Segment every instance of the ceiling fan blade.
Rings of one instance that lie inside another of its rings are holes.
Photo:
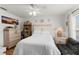
[[[28,8],[33,10],[34,8],[32,6],[28,6],[30,7]]]
[[[6,11],[7,11],[7,9],[3,7],[0,7],[0,9],[2,9]]]
[[[34,10],[38,11],[41,9],[38,8]]]

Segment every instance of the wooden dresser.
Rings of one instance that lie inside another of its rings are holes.
[[[26,38],[32,35],[32,26],[31,22],[28,21],[24,23],[24,27],[22,33],[23,31],[23,38]]]
[[[16,45],[21,39],[21,31],[19,29],[11,28],[5,28],[4,31],[4,46],[8,48],[10,48]]]

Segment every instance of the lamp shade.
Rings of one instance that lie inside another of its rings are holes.
[[[63,35],[64,29],[62,27],[58,27],[56,30],[56,33],[57,37],[61,37]]]

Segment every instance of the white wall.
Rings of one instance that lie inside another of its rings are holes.
[[[47,16],[38,16],[30,18],[29,19],[33,21],[34,20],[41,20],[41,19],[45,20],[49,19],[51,21],[52,27],[52,31],[56,29],[57,27],[62,26],[65,30],[65,16],[64,15],[62,16],[52,16],[54,15],[50,16],[51,15]]]
[[[14,15],[5,11],[1,9],[0,10],[0,46],[3,46],[3,38],[4,40],[3,33],[3,29],[7,26],[9,25],[5,24],[2,24],[1,21],[1,16],[4,16],[9,17],[14,19],[19,20],[19,25],[18,26],[21,30],[22,28],[22,24],[23,26],[24,19]]]
[[[48,19],[51,20],[52,26],[52,32],[54,32],[57,27],[61,27],[61,25],[64,29],[65,31],[65,15],[59,16],[50,15],[48,16],[39,16],[33,17],[29,17],[26,19],[18,17],[12,14],[2,10],[0,10],[0,18],[1,20],[1,15],[2,15],[16,19],[17,19],[21,22],[20,23],[19,27],[22,29],[23,22],[27,20],[31,20],[29,19],[34,20],[39,20],[44,19],[44,20]],[[5,25],[0,22],[0,27],[1,31],[0,29],[0,39],[1,37],[0,41],[0,45],[3,46],[3,29],[1,29],[2,28],[3,28],[7,25]]]

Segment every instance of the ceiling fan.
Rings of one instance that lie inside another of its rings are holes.
[[[28,8],[26,11],[30,13],[27,13],[31,16],[36,16],[36,15],[41,13],[41,10],[45,8],[45,6],[41,6],[38,4],[30,4],[29,3]]]
[[[3,7],[0,7],[0,9],[7,11],[7,9]]]

